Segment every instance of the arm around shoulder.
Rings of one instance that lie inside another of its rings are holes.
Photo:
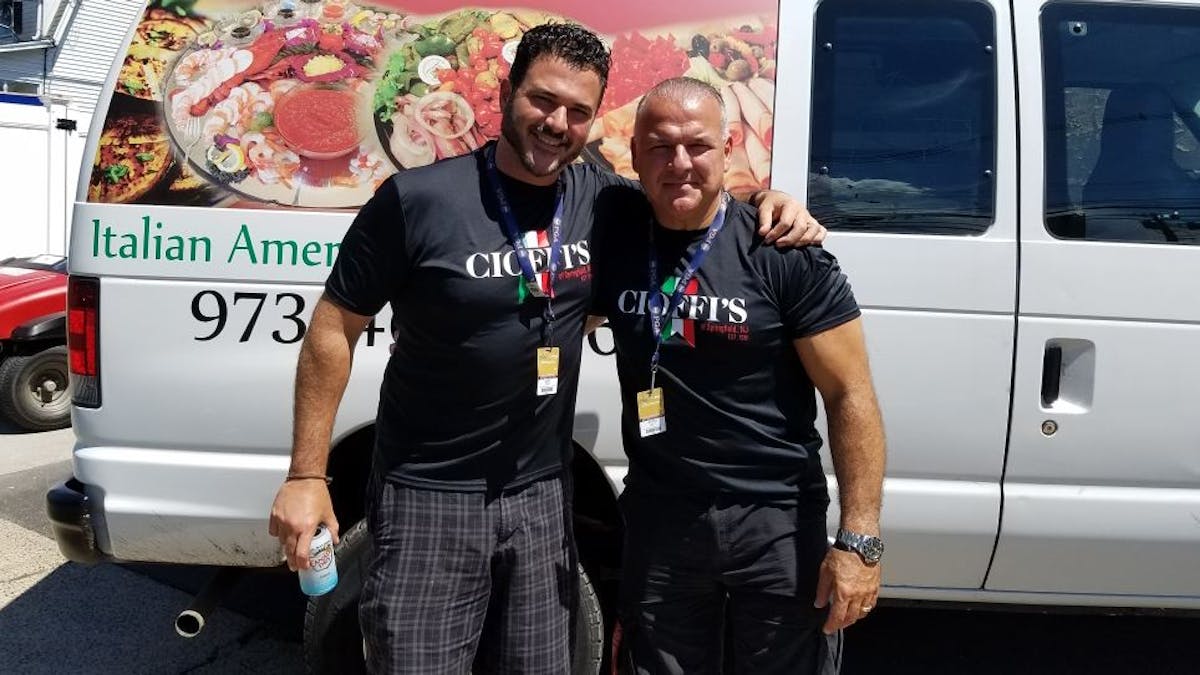
[[[758,209],[758,234],[764,238],[764,242],[782,248],[801,248],[812,245],[820,245],[826,239],[827,231],[811,214],[804,205],[787,193],[767,189],[756,191],[747,198],[747,202]]]

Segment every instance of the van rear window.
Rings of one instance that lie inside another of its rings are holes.
[[[994,169],[996,134],[996,65],[994,55],[994,15],[984,3],[940,0],[850,0],[821,3],[817,9],[812,102],[812,151],[810,159],[809,207],[830,229],[954,235],[977,234],[987,229],[994,220]]]
[[[1112,241],[1200,245],[1200,69],[1200,10],[1147,3],[1133,4],[1053,3],[1043,12],[1041,29],[1044,56],[1046,175],[1046,228],[1057,237]]]
[[[727,187],[740,196],[770,185],[778,0],[697,0],[687,3],[647,3],[636,0],[612,0],[603,3],[520,1],[511,9],[463,7],[457,0],[187,0],[154,0],[140,18],[115,81],[87,188],[89,202],[239,207],[350,209],[363,205],[388,175],[468,152],[497,137],[501,129],[500,88],[524,32],[547,21],[575,20],[597,31],[613,51],[608,88],[582,159],[633,178],[629,146],[636,106],[641,94],[663,79],[690,74],[720,89],[739,135]]]

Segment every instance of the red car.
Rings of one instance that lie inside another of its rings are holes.
[[[67,260],[61,256],[44,255],[27,258],[11,258],[0,260],[0,413],[21,428],[36,431],[62,428],[70,425],[70,399],[66,339]]]

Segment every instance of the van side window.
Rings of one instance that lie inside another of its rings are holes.
[[[1041,35],[1044,55],[1046,192],[1045,224],[1050,233],[1061,238],[1150,243],[1200,244],[1200,101],[1200,10],[1148,4],[1102,6],[1092,3],[1052,3],[1042,12]]]
[[[994,221],[994,170],[996,135],[996,66],[994,54],[995,17],[986,3],[948,0],[850,0],[820,3],[817,10],[812,101],[812,149],[809,179],[809,208],[829,229],[902,233],[969,235],[983,233]]]

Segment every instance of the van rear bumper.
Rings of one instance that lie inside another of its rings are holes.
[[[85,486],[74,477],[51,487],[46,496],[47,512],[59,549],[68,560],[79,563],[92,564],[109,559],[98,547],[93,522],[92,504],[85,491]]]
[[[279,541],[268,533],[268,517],[275,494],[286,473],[289,460],[288,454],[154,448],[83,444],[75,446],[73,467],[77,490],[83,490],[89,499],[85,510],[81,504],[74,509],[90,512],[90,529],[97,548],[106,558],[129,562],[146,562],[245,567],[275,567],[283,561]]]

